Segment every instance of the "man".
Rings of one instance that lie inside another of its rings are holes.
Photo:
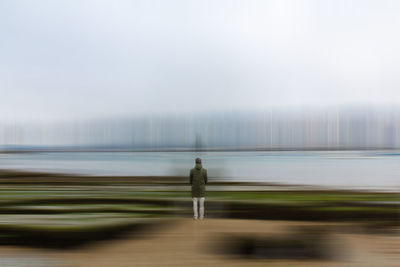
[[[205,190],[205,184],[206,184],[208,180],[207,173],[206,169],[202,168],[201,159],[196,157],[195,162],[195,166],[194,168],[190,170],[190,183],[192,187],[192,193],[194,218],[196,221],[199,217],[201,221],[204,217],[204,212]],[[200,217],[197,215],[199,215],[198,210],[198,202],[200,205]]]

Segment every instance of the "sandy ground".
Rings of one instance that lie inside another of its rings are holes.
[[[220,235],[244,233],[258,235],[267,235],[284,233],[291,226],[305,225],[310,226],[321,225],[321,223],[275,221],[242,220],[220,219],[207,219],[203,221],[194,221],[190,219],[174,219],[170,224],[135,236],[127,235],[125,239],[102,242],[81,249],[61,251],[0,246],[0,267],[27,266],[39,267],[44,266],[94,267],[141,266],[269,266],[393,266],[399,266],[400,260],[400,240],[399,236],[340,233],[336,234],[333,242],[336,248],[340,251],[341,257],[334,261],[299,261],[277,260],[248,260],[216,253],[214,248],[219,244],[217,240]]]

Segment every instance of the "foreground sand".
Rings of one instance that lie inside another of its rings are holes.
[[[274,266],[285,266],[289,265],[304,266],[397,266],[400,261],[400,241],[399,236],[340,233],[335,234],[335,245],[341,252],[345,252],[340,259],[333,261],[299,261],[277,260],[248,260],[220,254],[213,252],[218,236],[222,234],[236,234],[240,233],[255,234],[277,234],[285,232],[290,226],[308,225],[306,226],[321,225],[321,223],[274,221],[240,220],[222,219],[207,219],[203,221],[194,221],[190,219],[172,219],[171,223],[151,231],[134,236],[127,235],[125,239],[103,242],[83,248],[74,250],[60,251],[12,247],[0,247],[0,266],[65,266],[88,267],[147,266],[263,266],[267,265]]]

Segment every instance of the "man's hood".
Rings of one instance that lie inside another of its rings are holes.
[[[200,170],[202,168],[202,164],[200,163],[196,163],[195,166],[196,169]]]

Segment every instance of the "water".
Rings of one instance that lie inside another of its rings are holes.
[[[95,175],[123,175],[142,176],[187,175],[192,167],[194,158],[202,157],[204,167],[208,169],[210,179],[215,178],[239,181],[256,181],[294,184],[332,186],[349,188],[386,189],[400,191],[400,153],[396,151],[335,151],[327,152],[322,152],[174,152],[58,152],[7,154],[0,154],[0,168],[5,169],[41,171]]]

